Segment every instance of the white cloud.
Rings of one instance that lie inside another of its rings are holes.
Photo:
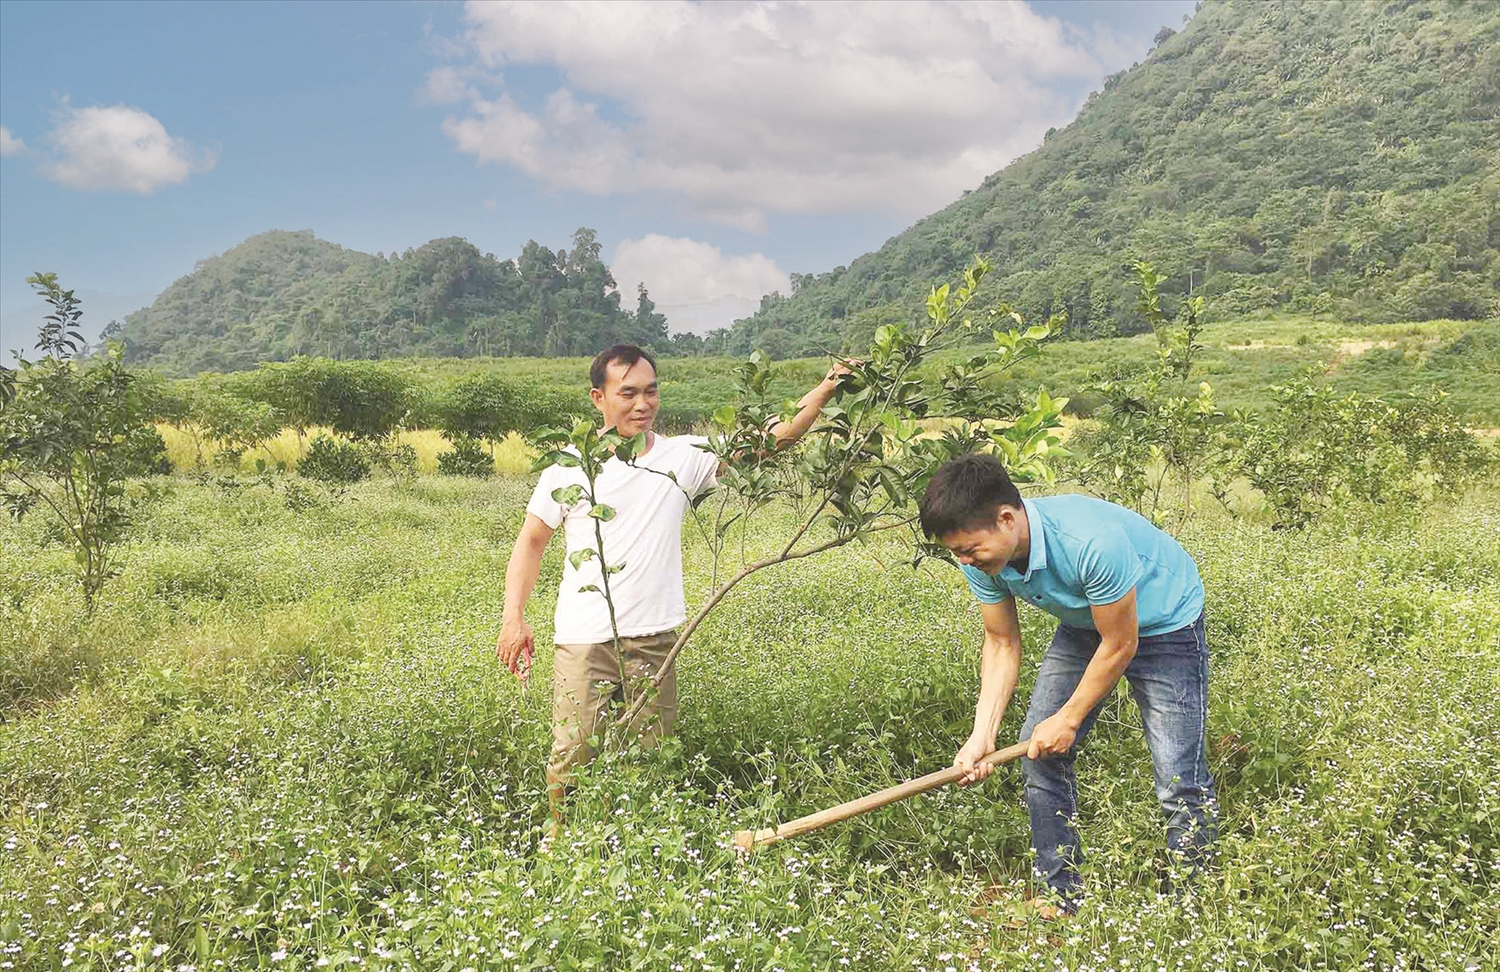
[[[44,175],[67,188],[90,190],[114,190],[148,194],[163,186],[184,182],[194,173],[210,170],[217,161],[214,152],[197,150],[183,139],[171,137],[160,121],[140,109],[120,105],[108,107],[68,108],[48,137],[55,155],[41,167]]]
[[[12,135],[8,128],[0,127],[0,157],[7,157],[26,153],[27,149],[22,139]]]
[[[438,104],[451,104],[467,100],[474,100],[480,97],[479,93],[471,84],[472,70],[455,66],[445,66],[433,70],[428,75],[426,83],[421,93],[424,100]]]
[[[434,70],[428,90],[462,98],[468,107],[442,125],[459,149],[484,161],[513,166],[552,187],[601,194],[642,191],[680,195],[697,214],[748,229],[763,229],[767,214],[875,210],[909,217],[936,209],[1038,142],[1048,127],[1066,122],[1074,106],[1055,84],[1103,75],[1100,62],[1079,35],[1023,5],[970,2],[835,3],[550,2],[545,4],[471,1],[466,10],[470,64]],[[508,65],[539,65],[556,68],[564,82],[535,106],[517,103],[521,92],[473,80],[478,72]]]
[[[788,291],[789,275],[761,252],[746,256],[727,256],[715,245],[691,239],[651,234],[637,240],[624,240],[617,245],[609,268],[628,302],[638,283],[644,282],[659,311],[666,315],[672,331],[702,333],[713,328],[727,326],[735,320],[755,312],[762,295],[776,290]]]

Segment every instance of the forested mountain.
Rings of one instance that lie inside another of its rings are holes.
[[[1272,308],[1375,321],[1500,314],[1500,18],[1500,2],[1371,2],[1208,2],[1179,34],[1163,28],[1148,60],[1108,79],[1069,126],[1050,132],[1041,147],[850,266],[816,276],[793,274],[791,296],[772,295],[716,343],[735,353],[759,346],[781,357],[806,353],[819,346],[858,345],[881,322],[915,307],[935,280],[952,278],[978,251],[994,262],[997,292],[1030,317],[1066,310],[1071,334],[1084,338],[1140,329],[1127,263],[1149,258],[1170,276],[1166,291],[1202,293],[1221,317]]]
[[[539,355],[585,355],[619,340],[666,347],[669,341],[665,317],[656,312],[643,285],[636,290],[634,311],[625,309],[592,229],[578,230],[569,249],[554,251],[530,241],[517,259],[501,261],[458,238],[439,239],[399,255],[369,255],[317,239],[311,231],[264,233],[206,261],[162,293],[150,307],[128,316],[121,333],[128,361],[186,374],[207,370],[236,370],[301,354],[345,358],[383,358],[404,356]]]

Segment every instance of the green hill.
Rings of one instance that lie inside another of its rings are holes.
[[[458,238],[439,239],[399,255],[369,255],[317,239],[311,231],[264,233],[206,261],[165,290],[150,307],[129,315],[120,334],[129,362],[184,374],[242,369],[300,354],[345,358],[498,355],[578,355],[621,340],[664,346],[668,341],[665,317],[656,312],[643,287],[638,290],[634,313],[625,310],[592,230],[579,229],[570,250],[552,251],[531,241],[517,259],[501,261]]]
[[[1070,126],[1049,133],[1042,146],[870,254],[822,275],[793,275],[791,296],[773,295],[715,344],[735,354],[757,346],[793,357],[819,347],[861,345],[876,325],[915,307],[935,280],[951,279],[977,251],[994,262],[997,280],[986,287],[1035,318],[1065,310],[1072,336],[1095,337],[1141,330],[1127,267],[1130,259],[1152,259],[1170,277],[1166,292],[1203,294],[1218,318],[1273,309],[1359,322],[1484,317],[1500,312],[1500,122],[1500,3],[1382,2],[1215,2],[1205,4],[1182,32],[1163,37],[1146,62],[1109,78]]]

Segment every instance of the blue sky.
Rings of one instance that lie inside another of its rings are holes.
[[[502,257],[513,256],[529,238],[558,249],[580,225],[595,228],[624,291],[643,278],[677,330],[726,324],[794,272],[822,272],[866,252],[1039,143],[1045,128],[1066,123],[1103,76],[1144,57],[1159,26],[1179,27],[1193,0],[1007,4],[514,4],[40,3],[6,0],[0,12],[0,350],[28,343],[36,301],[24,279],[35,270],[52,270],[83,295],[90,330],[144,303],[203,259],[266,229],[304,229],[356,250],[391,252],[454,234]]]

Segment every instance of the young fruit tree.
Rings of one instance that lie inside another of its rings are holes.
[[[116,551],[131,522],[126,480],[158,443],[155,431],[144,420],[145,407],[115,344],[102,360],[79,361],[83,340],[78,330],[82,312],[73,291],[62,289],[53,273],[38,273],[27,279],[52,308],[41,328],[37,348],[44,356],[34,363],[18,356],[18,368],[0,376],[0,502],[16,520],[40,504],[51,510],[74,551],[86,609],[92,612],[99,590],[120,570]]]
[[[915,502],[936,468],[949,458],[981,450],[995,453],[1018,482],[1051,481],[1050,457],[1060,453],[1058,432],[1065,401],[1039,391],[1031,403],[1020,407],[1003,399],[986,384],[1001,371],[1040,353],[1040,344],[1063,324],[1060,316],[1030,327],[1003,302],[981,312],[974,299],[989,266],[981,261],[966,270],[959,285],[934,288],[926,301],[926,320],[919,325],[882,324],[863,359],[850,361],[835,396],[798,448],[779,451],[771,427],[796,412],[790,403],[779,407],[767,399],[772,369],[763,355],[756,353],[739,368],[740,401],[713,412],[714,429],[705,447],[720,460],[719,488],[692,500],[693,517],[714,557],[714,586],[705,601],[683,627],[651,684],[615,721],[617,731],[634,722],[703,621],[740,582],[758,571],[832,550],[883,531],[909,528],[918,544],[917,560],[934,553],[917,531]],[[553,498],[564,503],[588,502],[590,515],[602,523],[617,512],[596,499],[595,484],[609,458],[631,463],[646,445],[644,433],[628,439],[583,420],[569,429],[545,429],[533,438],[540,451],[536,470],[555,464],[581,469],[586,484],[562,488]],[[779,498],[800,511],[790,532],[777,541],[773,555],[744,563],[720,583],[720,561],[730,525]],[[602,584],[583,588],[604,598],[614,616],[608,579],[626,565],[611,562],[596,528],[596,547],[573,552],[574,566],[596,557],[602,565]]]
[[[1133,508],[1160,524],[1168,518],[1162,501],[1169,473],[1175,476],[1182,489],[1182,517],[1192,514],[1192,484],[1216,460],[1220,444],[1216,433],[1224,421],[1208,382],[1191,383],[1190,374],[1204,346],[1197,342],[1203,326],[1204,298],[1192,296],[1183,301],[1180,322],[1170,321],[1162,311],[1160,289],[1163,279],[1150,262],[1138,261],[1132,265],[1140,286],[1137,307],[1152,327],[1157,340],[1157,362],[1140,372],[1128,375],[1096,376],[1086,389],[1103,397],[1089,458],[1079,465],[1079,480],[1102,497]]]

